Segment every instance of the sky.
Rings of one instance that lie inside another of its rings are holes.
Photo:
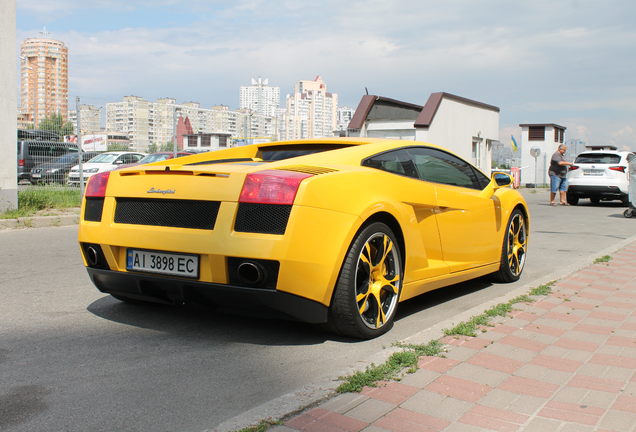
[[[239,106],[239,88],[257,77],[268,78],[270,85],[281,87],[282,103],[296,81],[323,77],[328,91],[339,94],[339,105],[355,108],[365,92],[424,106],[431,93],[442,91],[500,107],[500,141],[508,142],[513,134],[519,142],[522,123],[554,123],[566,127],[566,142],[577,140],[590,144],[609,144],[636,151],[636,3],[632,0],[348,0],[307,1],[303,0],[17,0],[17,45],[29,37],[40,37],[44,26],[50,37],[65,42],[69,50],[69,104],[73,109],[77,95],[83,103],[99,105],[120,100],[128,94],[151,100],[169,96],[180,102],[197,101],[204,107],[216,105]]]

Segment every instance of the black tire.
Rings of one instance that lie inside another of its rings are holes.
[[[395,235],[385,223],[375,222],[362,229],[356,236],[345,257],[338,280],[335,287],[329,314],[329,328],[342,335],[360,339],[370,339],[384,334],[392,327],[397,308],[403,277],[401,253]]]
[[[600,198],[598,197],[590,197],[590,200],[593,205],[598,205],[600,202]]]
[[[494,280],[498,282],[513,282],[519,280],[525,264],[527,245],[527,222],[524,214],[520,209],[515,209],[509,219],[504,236],[499,270],[492,275]]]
[[[630,208],[629,208],[625,210],[623,214],[625,218],[632,218],[634,215],[634,211]]]
[[[567,193],[566,196],[567,203],[571,205],[577,205],[579,200],[579,199],[578,195],[570,193]]]

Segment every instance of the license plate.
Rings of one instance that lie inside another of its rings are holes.
[[[134,249],[127,249],[127,270],[178,276],[193,278],[198,278],[199,274],[199,256],[191,254],[172,253],[146,250]]]
[[[34,178],[41,178],[41,174],[37,173],[34,173],[30,175]]]
[[[584,175],[601,176],[604,174],[604,170],[598,169],[584,169],[583,172]]]

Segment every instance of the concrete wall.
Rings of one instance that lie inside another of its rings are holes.
[[[16,11],[15,0],[1,0],[0,5],[0,152],[1,156],[0,161],[0,211],[17,208],[17,156],[16,152],[17,132],[17,119],[16,115],[17,103],[16,45]]]
[[[499,112],[444,98],[437,111],[429,128],[417,128],[416,133],[416,140],[427,142],[443,146],[480,168],[485,174],[489,175],[491,169],[492,147],[491,141],[499,141]],[[473,158],[473,142],[477,142],[478,152],[478,158]]]
[[[413,120],[407,121],[375,121],[369,122],[366,126],[366,137],[412,140],[415,140],[415,130],[413,127]]]
[[[522,127],[521,146],[521,185],[531,184],[544,185],[549,184],[549,178],[548,171],[550,159],[553,153],[557,150],[559,143],[554,140],[554,126],[545,126],[545,140],[541,141],[529,141],[529,127]],[[530,153],[530,149],[534,147],[540,148],[541,154],[535,159]],[[571,160],[572,154],[566,154],[566,159]]]

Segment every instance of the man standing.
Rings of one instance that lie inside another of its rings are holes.
[[[567,146],[563,144],[560,144],[556,152],[551,157],[549,172],[550,180],[550,205],[555,206],[556,204],[555,199],[557,191],[559,192],[561,205],[569,205],[566,200],[567,182],[566,176],[567,176],[568,167],[574,164],[565,160],[564,155],[567,150]]]

